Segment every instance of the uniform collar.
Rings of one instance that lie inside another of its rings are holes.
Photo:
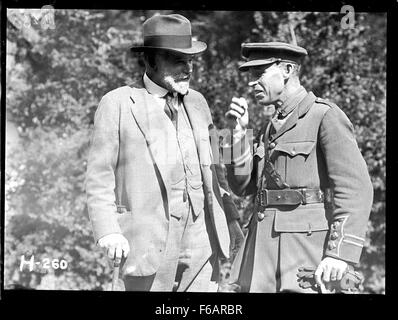
[[[302,86],[300,86],[300,87],[287,97],[287,98],[278,109],[278,112],[283,118],[290,114],[299,104],[302,100],[306,97],[307,93],[306,89]]]

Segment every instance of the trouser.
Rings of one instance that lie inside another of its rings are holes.
[[[210,222],[204,210],[196,217],[192,212],[190,202],[188,200],[180,219],[170,215],[170,226],[164,258],[157,272],[153,275],[143,277],[131,276],[125,276],[123,280],[125,285],[126,291],[184,291],[207,292],[216,292],[218,287],[217,283],[218,269],[218,260],[210,241],[210,235],[211,231]]]
[[[274,228],[275,211],[265,211],[265,216],[263,220],[258,221],[257,214],[253,215],[249,225],[248,233],[242,246],[232,266],[231,273],[231,277],[232,281],[238,283],[241,287],[241,292],[262,292],[267,293],[284,292],[317,293],[313,290],[300,288],[297,279],[298,268],[305,266],[312,267],[317,267],[322,258],[325,246],[327,234],[327,230],[315,231],[310,234],[303,232],[276,232]]]

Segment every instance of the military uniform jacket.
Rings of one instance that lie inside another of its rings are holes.
[[[305,97],[292,112],[280,129],[269,136],[269,151],[264,148],[263,136],[269,123],[267,123],[253,143],[253,152],[251,152],[249,143],[246,138],[240,141],[244,146],[240,156],[235,156],[232,161],[227,167],[228,179],[232,191],[239,195],[257,194],[257,182],[262,173],[258,168],[259,163],[264,159],[265,152],[269,152],[270,161],[274,164],[276,170],[291,188],[331,189],[332,206],[316,205],[300,205],[287,214],[279,212],[275,216],[274,229],[278,232],[309,232],[319,230],[330,230],[325,246],[324,255],[344,260],[353,263],[358,263],[365,240],[365,235],[373,197],[373,190],[366,164],[357,145],[352,124],[342,110],[333,103],[316,97],[311,91]],[[249,169],[246,174],[241,169],[245,167]],[[240,174],[235,174],[235,169],[240,169]],[[237,148],[236,144],[231,148]]]
[[[87,195],[88,211],[96,241],[107,234],[122,233],[129,241],[130,251],[123,270],[132,270],[128,275],[143,276],[154,274],[162,261],[169,229],[170,217],[176,209],[169,205],[170,193],[170,176],[171,172],[168,160],[170,149],[177,150],[177,140],[166,136],[166,127],[169,120],[164,112],[140,82],[132,86],[125,86],[107,93],[101,100],[95,115],[94,128],[88,160],[85,186]],[[203,96],[191,88],[183,100],[192,128],[199,157],[205,198],[205,212],[210,217],[215,235],[216,245],[219,249],[219,256],[228,257],[230,240],[226,217],[223,208],[223,201],[233,201],[224,197],[218,181],[223,175],[218,175],[212,161],[213,156],[208,129],[213,127],[209,108]]]

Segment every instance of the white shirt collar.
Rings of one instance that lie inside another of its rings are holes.
[[[162,98],[168,93],[168,90],[158,85],[149,78],[146,73],[144,73],[143,80],[146,90],[151,94],[157,97]]]

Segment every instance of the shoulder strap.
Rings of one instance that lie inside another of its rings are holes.
[[[264,127],[264,128],[261,133],[260,131],[259,139],[259,143],[262,141],[264,149],[264,157],[259,160],[257,164],[257,170],[258,174],[257,179],[257,190],[261,190],[263,185],[265,184],[264,177],[264,164],[266,160],[268,160],[269,157],[268,153],[268,149],[269,139],[268,139],[271,126],[271,121],[269,121]]]
[[[265,184],[267,179],[272,182],[280,189],[290,188],[289,186],[284,180],[280,174],[276,171],[273,164],[270,160],[269,155],[269,136],[272,123],[271,124],[271,120],[267,128],[266,132],[263,137],[264,149],[264,157],[262,163],[263,168],[262,169],[262,173],[260,177],[260,184],[261,190]]]

